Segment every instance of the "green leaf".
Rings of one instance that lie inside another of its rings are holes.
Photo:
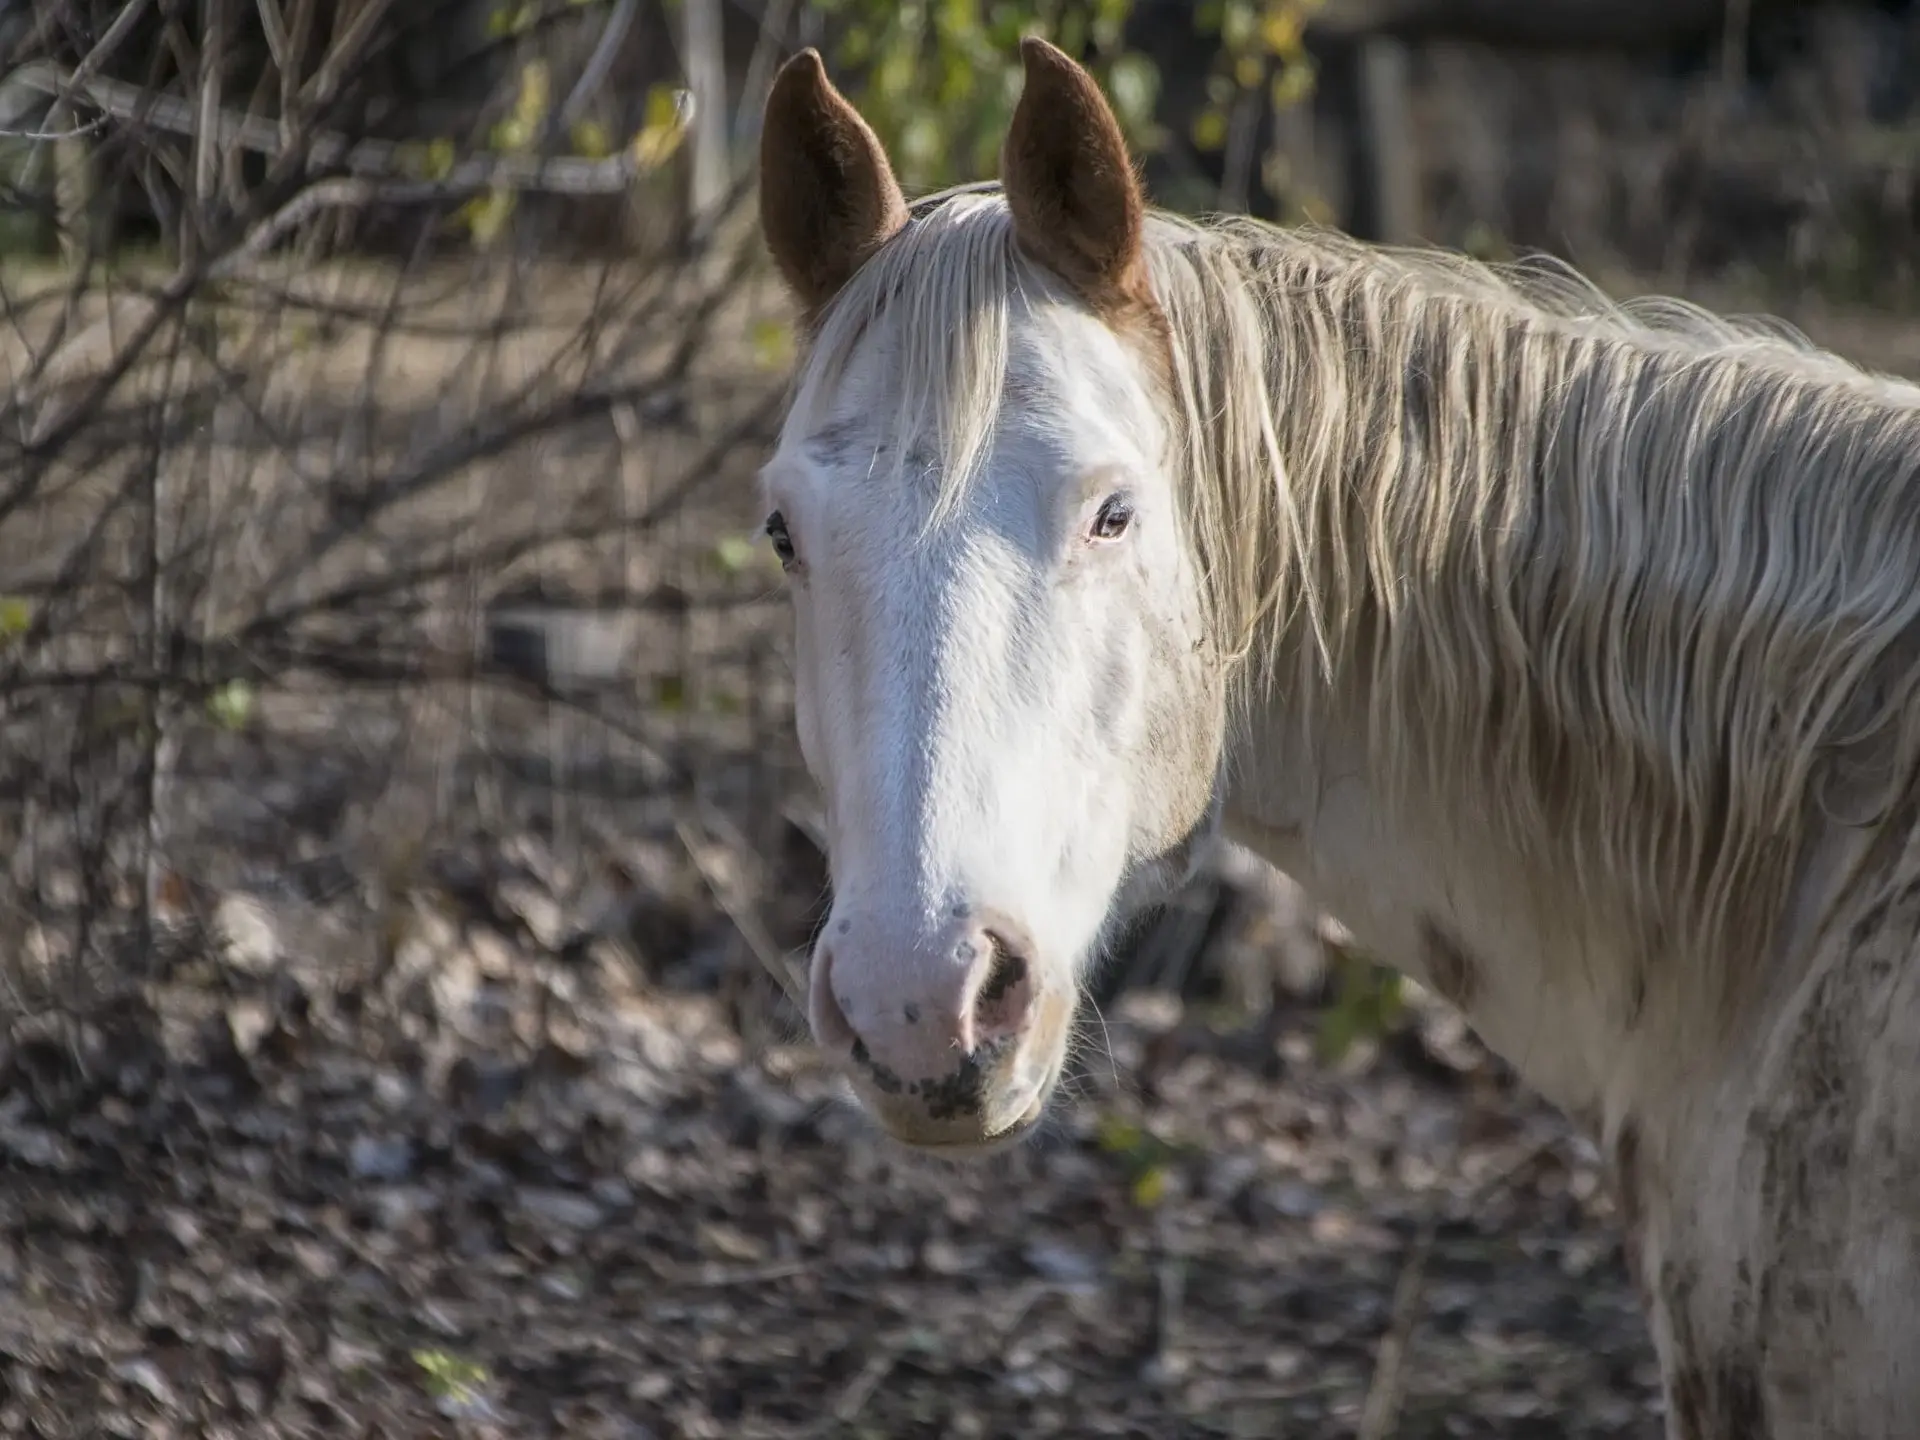
[[[634,162],[643,170],[659,167],[678,149],[685,135],[691,112],[691,99],[687,92],[663,83],[651,87],[647,97],[642,128],[631,144]]]
[[[537,58],[528,61],[523,65],[513,115],[529,134],[536,132],[546,116],[551,101],[551,72],[545,61]]]
[[[0,641],[12,641],[24,635],[32,626],[34,615],[32,604],[23,597],[8,596],[0,598]]]
[[[1322,1015],[1319,1038],[1320,1057],[1329,1065],[1342,1059],[1357,1040],[1378,1038],[1396,1027],[1403,1012],[1404,998],[1400,974],[1379,965],[1363,954],[1343,950],[1338,953],[1339,994],[1335,1003]]]
[[[737,574],[751,565],[758,556],[760,547],[749,537],[741,535],[727,535],[716,542],[714,549],[714,559],[722,570],[730,574]]]
[[[1227,137],[1228,124],[1226,115],[1218,107],[1210,106],[1196,116],[1192,124],[1191,134],[1194,145],[1204,152],[1216,151],[1223,146]]]
[[[470,1402],[478,1388],[486,1383],[489,1377],[485,1368],[478,1364],[436,1349],[417,1349],[411,1353],[413,1361],[425,1376],[428,1388],[436,1399],[455,1401],[464,1404]]]
[[[1135,1204],[1145,1209],[1155,1208],[1164,1197],[1168,1180],[1168,1172],[1163,1166],[1150,1165],[1135,1178],[1131,1187],[1131,1194]]]
[[[932,116],[923,114],[912,117],[903,128],[898,147],[903,168],[915,176],[929,176],[935,172],[943,146],[943,139],[938,120]]]
[[[538,6],[522,2],[502,5],[490,12],[486,24],[486,32],[489,39],[497,40],[524,33],[532,28],[538,18]]]
[[[436,137],[427,143],[422,168],[427,179],[441,179],[451,173],[455,164],[456,154],[452,140],[444,137]]]
[[[1243,0],[1229,0],[1222,17],[1221,32],[1223,43],[1229,50],[1238,51],[1246,49],[1254,42],[1257,34],[1259,19],[1252,5]]]
[[[993,173],[1007,124],[1022,84],[1016,45],[1024,33],[1042,34],[1070,52],[1092,49],[1100,79],[1113,101],[1131,144],[1143,151],[1159,142],[1154,117],[1160,79],[1149,57],[1125,52],[1125,23],[1137,0],[822,0],[815,8],[835,16],[835,59],[849,97],[877,132],[908,189],[931,189]]]
[[[570,134],[570,142],[575,153],[585,158],[597,160],[606,158],[612,151],[611,141],[604,126],[591,119],[584,119],[573,123]],[[575,0],[576,4],[585,0]]]
[[[1303,41],[1303,17],[1289,5],[1270,5],[1261,22],[1260,29],[1262,43],[1269,52],[1281,58],[1291,58],[1300,52]]]
[[[1313,90],[1317,77],[1317,69],[1311,57],[1304,54],[1288,63],[1275,74],[1271,81],[1270,101],[1275,109],[1282,110],[1290,108],[1306,100]]]
[[[213,692],[206,701],[209,715],[226,730],[235,731],[244,730],[252,718],[256,707],[256,692],[246,680],[236,678],[228,681]]]
[[[914,56],[904,48],[897,48],[890,51],[875,68],[872,84],[880,94],[889,98],[896,98],[908,95],[916,81]],[[930,116],[925,116],[926,123],[938,123]]]
[[[1146,1139],[1144,1131],[1136,1124],[1114,1117],[1109,1116],[1100,1121],[1095,1142],[1105,1151],[1120,1155],[1130,1155],[1139,1151]]]
[[[936,28],[944,36],[961,36],[978,29],[980,24],[977,0],[942,0],[936,18]]]
[[[750,341],[755,362],[763,368],[771,370],[783,369],[792,361],[794,353],[794,338],[791,324],[777,319],[762,319],[751,326]]]
[[[467,201],[456,213],[456,218],[465,223],[476,246],[483,249],[491,245],[504,229],[514,209],[515,197],[511,190],[496,189]]]
[[[1118,56],[1109,67],[1107,81],[1110,98],[1124,126],[1133,129],[1143,128],[1152,121],[1159,91],[1159,76],[1157,67],[1151,59],[1136,53]]]

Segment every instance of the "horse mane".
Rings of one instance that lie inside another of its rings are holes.
[[[1209,621],[1243,699],[1275,685],[1332,723],[1363,723],[1377,767],[1414,804],[1468,811],[1538,872],[1572,876],[1581,893],[1538,900],[1628,927],[1644,964],[1675,953],[1716,974],[1764,956],[1807,842],[1821,824],[1820,773],[1837,755],[1870,753],[1890,768],[1874,797],[1883,812],[1912,790],[1920,748],[1920,388],[1858,369],[1775,322],[1726,319],[1674,300],[1614,303],[1569,269],[1542,261],[1497,268],[1443,252],[1396,250],[1243,218],[1195,221],[1153,211],[1147,233],[1153,286],[1171,325],[1184,519],[1204,573]],[[938,515],[966,491],[996,425],[1016,297],[1051,285],[1017,249],[1003,199],[977,190],[923,205],[827,310],[797,382],[796,414],[814,408],[870,326],[896,336],[900,434],[937,437]]]

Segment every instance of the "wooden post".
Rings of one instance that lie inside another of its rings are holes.
[[[690,136],[690,234],[696,244],[706,239],[731,186],[728,124],[727,85],[719,0],[683,0],[685,64],[695,108]]]
[[[1364,224],[1369,239],[1391,244],[1411,244],[1420,234],[1419,176],[1412,146],[1408,100],[1410,62],[1405,43],[1395,38],[1377,33],[1365,38],[1359,46],[1357,146],[1363,183],[1356,198],[1367,213]]]

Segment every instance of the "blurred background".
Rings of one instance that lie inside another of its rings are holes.
[[[1053,1135],[975,1172],[932,1171],[880,1146],[838,1099],[780,985],[826,905],[815,801],[792,742],[785,605],[753,496],[793,357],[792,319],[760,249],[752,201],[759,106],[778,63],[810,43],[885,139],[910,194],[993,174],[1029,30],[1084,58],[1108,89],[1161,205],[1336,225],[1373,240],[1569,258],[1615,294],[1672,292],[1726,311],[1774,313],[1862,364],[1920,377],[1920,4],[1771,0],[0,0],[0,1155],[0,1431],[9,1434],[1658,1436],[1658,1384],[1595,1157],[1434,999],[1385,975],[1285,881],[1234,850],[1129,936],[1093,979],[1094,1021]]]

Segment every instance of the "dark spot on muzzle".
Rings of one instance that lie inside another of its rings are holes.
[[[889,1095],[901,1094],[906,1088],[905,1083],[889,1068],[874,1061],[864,1041],[856,1038],[851,1051],[851,1060],[869,1075],[876,1088]]]
[[[1005,1051],[1012,1047],[1012,1040],[997,1040],[982,1044],[962,1059],[954,1071],[943,1077],[909,1081],[873,1058],[865,1043],[856,1039],[850,1055],[854,1063],[867,1075],[876,1089],[889,1096],[908,1096],[921,1102],[930,1118],[943,1121],[979,1114],[983,1108],[988,1078]]]

